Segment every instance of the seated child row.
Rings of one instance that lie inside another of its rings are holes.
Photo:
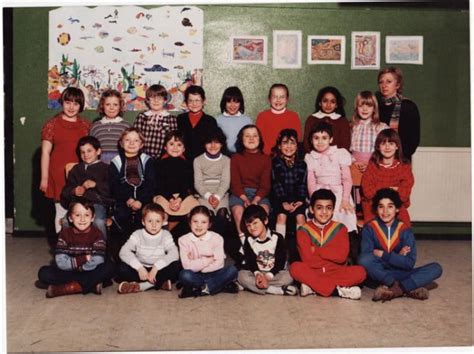
[[[330,145],[332,140],[332,127],[323,122],[314,127],[309,137],[313,150],[302,159],[298,146],[296,130],[289,129],[281,130],[273,150],[275,156],[273,160],[262,152],[263,144],[259,128],[251,124],[244,126],[238,133],[236,144],[237,151],[229,158],[226,154],[226,138],[220,128],[209,129],[202,138],[205,152],[191,161],[184,156],[185,148],[183,133],[178,130],[171,130],[165,137],[165,153],[161,159],[155,161],[142,151],[143,139],[141,132],[134,128],[126,128],[119,139],[121,153],[114,157],[109,166],[99,160],[101,151],[99,142],[93,137],[87,136],[80,139],[77,150],[82,162],[71,169],[61,195],[62,205],[66,208],[75,198],[84,197],[95,204],[96,212],[95,224],[106,235],[105,219],[107,206],[114,204],[112,217],[115,248],[115,254],[133,231],[140,227],[142,206],[153,201],[162,206],[169,216],[168,228],[171,232],[195,205],[205,205],[216,215],[214,230],[221,234],[227,234],[226,225],[229,208],[234,220],[236,231],[243,245],[244,234],[241,229],[241,218],[245,207],[252,204],[261,205],[276,221],[276,231],[286,237],[287,216],[295,217],[297,227],[305,223],[306,197],[321,188],[331,189],[336,196],[335,214],[334,219],[345,224],[353,239],[357,230],[354,206],[351,195],[352,183],[350,168],[351,158],[347,150]],[[393,129],[384,129],[377,135],[374,154],[362,178],[362,204],[366,222],[374,217],[369,204],[378,189],[388,187],[398,190],[403,202],[399,217],[410,227],[410,221],[406,208],[410,205],[409,196],[414,182],[410,165],[405,162],[401,153],[398,134]],[[186,231],[178,230],[172,233],[182,235]],[[354,262],[357,255],[356,250],[351,252]]]
[[[150,289],[172,290],[172,282],[180,289],[179,298],[214,295],[220,292],[238,293],[239,286],[259,294],[297,295],[298,291],[295,281],[300,284],[299,295],[304,296],[316,293],[322,296],[337,296],[350,299],[360,299],[361,291],[358,285],[368,278],[376,289],[372,299],[386,301],[403,296],[424,300],[428,298],[429,292],[426,286],[441,275],[442,269],[438,263],[432,263],[416,268],[416,243],[411,229],[398,219],[397,215],[402,204],[398,192],[390,188],[381,189],[376,192],[372,207],[377,216],[364,226],[362,233],[362,251],[359,257],[359,265],[347,265],[349,247],[348,230],[344,225],[332,219],[335,211],[336,197],[332,191],[324,188],[316,191],[311,195],[309,207],[313,217],[297,229],[297,244],[301,260],[287,265],[285,238],[268,227],[268,215],[263,207],[256,205],[248,205],[243,212],[241,228],[245,234],[243,251],[245,259],[239,270],[233,265],[226,266],[222,235],[210,230],[212,215],[206,206],[195,206],[188,215],[190,232],[179,238],[179,251],[168,230],[163,228],[167,216],[162,207],[154,203],[148,204],[143,208],[141,221],[143,228],[133,232],[120,251],[120,261],[115,267],[106,257],[106,240],[103,235],[92,223],[94,219],[94,205],[85,200],[77,200],[71,203],[67,216],[73,227],[63,229],[60,233],[55,252],[55,265],[42,267],[38,274],[39,281],[47,285],[46,297],[92,292],[102,294],[102,283],[114,277],[119,283],[118,290],[120,294],[133,293]]]

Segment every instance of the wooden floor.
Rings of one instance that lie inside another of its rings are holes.
[[[372,290],[364,287],[361,300],[357,301],[313,296],[303,298],[267,295],[261,296],[246,292],[235,294],[220,294],[213,297],[178,299],[176,289],[170,292],[152,290],[144,293],[125,295],[116,294],[117,285],[106,288],[101,296],[91,294],[45,299],[45,291],[34,287],[38,269],[50,261],[46,239],[38,238],[16,238],[6,236],[7,348],[9,352],[115,351],[202,350],[235,349],[358,348],[472,346],[472,282],[471,241],[418,240],[418,265],[436,260],[444,267],[444,273],[438,281],[439,287],[431,291],[429,300],[423,302],[403,297],[386,303],[371,302]]]

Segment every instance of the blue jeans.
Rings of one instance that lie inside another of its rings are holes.
[[[107,240],[106,216],[107,211],[105,206],[101,204],[93,204],[95,212],[95,216],[94,218],[93,225],[99,229],[102,233],[104,235],[104,239]],[[71,224],[67,218],[64,218],[62,223],[62,227],[65,228],[71,227]]]
[[[396,281],[398,281],[404,291],[408,292],[417,288],[422,287],[428,284],[442,275],[442,268],[437,262],[430,263],[420,267],[407,270],[393,267],[381,258],[374,255],[366,253],[367,254],[361,254],[358,259],[358,264],[362,265],[366,270],[369,277],[378,282],[390,286]]]
[[[227,285],[237,279],[238,272],[236,266],[230,265],[216,271],[207,273],[199,272],[194,272],[190,270],[183,269],[179,275],[179,280],[183,286],[186,286],[192,288],[203,289],[206,284],[211,295],[213,295],[221,291]]]

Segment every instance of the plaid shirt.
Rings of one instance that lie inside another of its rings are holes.
[[[133,124],[133,127],[138,129],[145,137],[143,152],[151,156],[152,158],[157,159],[161,157],[163,153],[165,136],[169,131],[178,129],[176,117],[165,111],[160,114],[153,114],[150,110],[139,114]]]
[[[350,151],[364,152],[368,152],[372,153],[374,150],[374,146],[376,138],[378,134],[381,130],[389,128],[385,123],[381,122],[377,125],[373,124],[371,119],[367,119],[367,121],[361,120],[356,124],[352,127],[351,144]]]
[[[300,201],[304,202],[307,196],[307,164],[302,160],[296,159],[293,168],[287,167],[284,161],[279,157],[275,157],[272,161],[272,184],[273,198],[280,203],[287,201],[291,202],[296,201]]]

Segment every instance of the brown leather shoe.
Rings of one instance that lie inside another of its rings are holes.
[[[78,282],[75,281],[61,285],[49,285],[46,293],[46,297],[49,298],[53,298],[59,296],[75,294],[80,293],[82,292],[82,288],[80,284]]]
[[[378,301],[383,300],[381,301],[386,301],[392,298],[393,295],[391,290],[385,285],[380,285],[375,289],[372,301]]]
[[[172,284],[170,280],[166,280],[162,285],[160,288],[160,289],[168,291],[171,291],[172,289]]]
[[[421,300],[425,300],[429,298],[429,293],[428,289],[424,288],[425,287],[422,287],[415,289],[407,293],[407,296],[411,298]]]

